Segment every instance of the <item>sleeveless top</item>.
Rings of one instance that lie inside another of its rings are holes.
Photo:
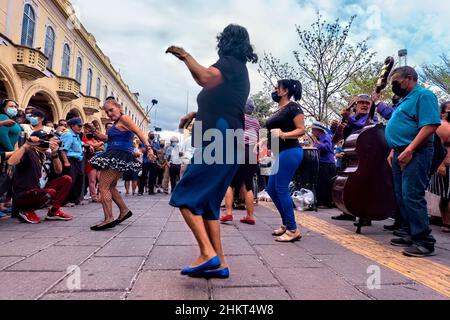
[[[121,151],[132,153],[134,149],[133,144],[134,133],[130,131],[122,131],[116,128],[116,124],[120,121],[122,115],[107,132],[108,138],[108,150],[112,150]]]

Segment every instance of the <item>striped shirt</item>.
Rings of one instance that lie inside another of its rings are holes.
[[[245,144],[252,145],[256,145],[259,141],[259,131],[261,128],[259,121],[255,118],[249,115],[245,114],[245,130],[244,134]]]

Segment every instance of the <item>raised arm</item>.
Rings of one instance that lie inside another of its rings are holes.
[[[14,152],[12,154],[8,160],[7,163],[11,166],[17,166],[21,161],[26,152],[29,148],[29,144],[27,143],[26,142],[23,146]]]
[[[185,63],[192,75],[194,79],[201,87],[208,88],[213,88],[223,83],[224,81],[221,71],[215,67],[211,67],[207,68],[201,65],[188,53],[184,49],[179,47],[172,46],[167,49],[166,53],[171,53]]]

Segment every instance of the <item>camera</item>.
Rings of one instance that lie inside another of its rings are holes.
[[[39,145],[37,145],[41,148],[46,148],[46,149],[50,148],[50,141],[48,140],[41,139],[43,140],[39,140]],[[57,143],[59,147],[62,147],[62,142],[60,141]]]

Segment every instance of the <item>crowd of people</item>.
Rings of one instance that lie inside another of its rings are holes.
[[[42,222],[35,212],[40,209],[50,207],[46,220],[72,220],[73,216],[64,212],[62,208],[69,208],[85,204],[89,202],[102,203],[102,197],[109,197],[109,189],[101,191],[102,171],[106,168],[102,163],[98,164],[99,157],[112,150],[122,149],[119,142],[117,147],[117,139],[108,139],[108,135],[121,134],[113,120],[105,125],[106,136],[99,134],[99,129],[92,123],[83,123],[79,117],[59,120],[57,124],[46,120],[44,113],[37,108],[28,105],[23,111],[15,101],[6,99],[0,102],[0,148],[1,162],[0,217],[14,216],[24,222],[34,224]],[[124,163],[133,159],[133,167],[119,170],[125,184],[126,196],[162,193],[169,194],[169,190],[173,189],[186,169],[192,155],[192,149],[189,142],[180,144],[177,137],[171,138],[169,146],[152,131],[146,138],[138,131],[144,141],[138,142],[136,133],[130,131],[128,139],[132,141],[131,158],[121,159]],[[110,97],[105,105],[114,104],[114,98]],[[120,108],[117,108],[117,114],[122,115]],[[134,127],[129,122],[128,127]]]
[[[209,278],[228,278],[230,273],[221,242],[220,224],[234,221],[233,205],[240,197],[248,213],[239,222],[255,225],[254,202],[256,194],[264,188],[280,214],[281,226],[272,233],[276,242],[298,242],[303,238],[295,216],[291,185],[294,180],[297,189],[311,185],[319,208],[334,208],[332,192],[334,177],[346,167],[345,139],[367,126],[382,121],[369,113],[373,104],[386,123],[386,141],[392,151],[386,161],[392,168],[392,176],[398,208],[394,224],[384,227],[397,235],[390,244],[405,248],[404,255],[424,257],[434,254],[435,239],[431,234],[425,194],[426,190],[439,196],[445,233],[450,231],[450,152],[436,167],[436,172],[430,169],[439,144],[445,150],[450,148],[450,102],[443,103],[439,114],[437,98],[432,92],[419,86],[417,73],[411,66],[394,69],[390,77],[394,95],[391,106],[381,101],[379,94],[362,94],[353,98],[351,108],[342,109],[342,122],[334,121],[331,126],[318,122],[307,128],[301,104],[302,86],[299,80],[280,79],[274,87],[272,98],[277,108],[263,124],[252,115],[255,110],[254,102],[249,98],[250,83],[246,64],[258,62],[246,28],[229,24],[217,38],[219,60],[210,67],[203,67],[183,48],[173,46],[166,50],[184,63],[197,83],[203,88],[198,97],[198,110],[182,118],[180,129],[188,129],[190,136],[181,141],[173,136],[168,144],[153,131],[146,136],[122,110],[121,105],[112,97],[106,99],[103,109],[111,121],[105,128],[105,135],[99,128],[76,117],[53,124],[46,121],[44,114],[38,108],[28,107],[22,111],[14,100],[2,100],[0,108],[0,151],[2,168],[0,202],[2,215],[9,212],[25,222],[40,223],[36,210],[48,207],[47,220],[72,220],[73,216],[64,212],[61,208],[82,205],[86,199],[103,204],[104,221],[91,227],[94,232],[113,228],[133,215],[116,186],[123,176],[126,197],[171,193],[170,204],[178,208],[198,242],[200,253],[194,263],[180,271],[184,275]],[[209,161],[205,155],[213,144],[215,156],[220,155],[227,163]],[[223,144],[215,145],[216,140],[204,138],[212,128],[223,137]],[[332,219],[356,221],[356,216],[343,213]],[[243,132],[242,141],[226,134],[230,130]],[[114,218],[113,203],[120,209],[119,217]],[[369,219],[360,219],[358,225],[372,225]],[[261,126],[265,127],[268,137],[260,137]],[[317,168],[304,166],[317,159]],[[306,179],[310,171],[318,171]],[[193,135],[202,134],[202,140]],[[194,130],[199,123],[201,130]],[[254,185],[259,180],[259,188]]]

